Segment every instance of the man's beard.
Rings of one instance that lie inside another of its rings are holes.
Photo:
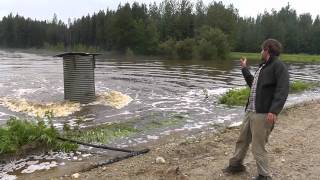
[[[266,59],[262,56],[261,57],[261,61],[263,62],[265,62],[269,59]],[[269,58],[270,58],[270,57],[269,56]]]

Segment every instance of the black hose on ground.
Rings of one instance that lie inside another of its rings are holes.
[[[57,138],[63,141],[67,141],[69,142],[78,144],[87,146],[92,147],[104,149],[116,151],[125,152],[132,153],[137,151],[125,149],[112,147],[107,146],[103,145],[96,145],[87,143],[74,140],[64,138],[60,137]]]
[[[149,149],[142,149],[144,150],[136,151],[132,152],[126,155],[120,156],[118,156],[114,158],[103,161],[101,161],[97,163],[93,164],[86,168],[81,171],[89,171],[93,169],[98,168],[98,167],[108,165],[131,157],[136,156],[147,153],[151,150]]]
[[[151,150],[149,148],[137,151],[125,149],[112,147],[107,146],[103,145],[96,145],[78,141],[64,138],[60,137],[58,137],[59,140],[66,141],[73,143],[74,143],[91,147],[99,148],[104,149],[116,151],[125,152],[129,153],[129,154],[121,156],[117,156],[117,157],[96,163],[92,164],[88,167],[82,170],[83,171],[88,171],[99,167],[102,166],[114,163],[131,157],[136,156],[147,153]]]

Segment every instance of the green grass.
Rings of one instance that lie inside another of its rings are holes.
[[[88,143],[101,143],[106,144],[111,141],[110,140],[121,137],[125,137],[141,131],[136,128],[135,127],[133,122],[126,122],[122,123],[117,123],[105,125],[100,126],[87,129],[77,130],[71,130],[65,131],[63,137]]]
[[[78,146],[74,144],[59,141],[57,138],[60,134],[52,126],[48,127],[43,120],[38,119],[38,122],[24,120],[12,117],[7,121],[6,126],[0,127],[0,154],[15,153],[24,148],[21,147],[27,146],[34,147],[32,146],[39,147],[45,147],[49,149],[55,150],[70,151],[77,149]]]
[[[99,143],[106,144],[113,140],[117,138],[127,137],[143,131],[147,131],[175,125],[177,125],[183,122],[184,116],[179,115],[174,113],[173,115],[166,119],[154,119],[150,118],[146,123],[139,124],[137,119],[131,120],[127,122],[116,123],[104,125],[99,126],[85,129],[80,129],[74,126],[74,130],[70,130],[72,129],[66,125],[64,125],[64,133],[63,137],[76,140],[81,141],[88,143]]]
[[[306,90],[310,90],[320,86],[319,83],[308,82],[300,81],[302,80],[297,80],[290,83],[290,92],[293,93],[301,92]]]
[[[320,62],[320,55],[299,54],[298,54],[281,54],[280,59],[287,62],[305,62],[303,63],[312,62]],[[249,60],[257,60],[261,59],[261,54],[259,53],[253,53],[235,52],[231,52],[230,54],[230,58],[234,60],[235,59],[240,59],[240,57],[245,57]]]
[[[246,104],[250,91],[250,89],[246,87],[247,88],[243,88],[231,89],[228,91],[223,95],[219,98],[219,103],[228,105],[229,106],[241,106]]]
[[[249,96],[250,90],[248,87],[243,88],[231,89],[224,94],[218,99],[219,103],[228,105],[229,106],[242,106],[246,104]],[[306,90],[310,90],[320,86],[320,84],[318,83],[308,82],[297,80],[290,83],[290,93],[296,93],[301,92]]]
[[[123,122],[104,125],[88,128],[80,129],[80,126],[84,121],[82,117],[78,117],[75,127],[71,128],[68,124],[64,124],[63,131],[59,133],[53,126],[52,122],[53,114],[48,111],[43,119],[38,117],[36,120],[30,121],[25,120],[12,117],[8,120],[6,125],[0,128],[0,154],[14,153],[19,152],[25,152],[21,149],[40,149],[45,148],[45,150],[53,150],[72,151],[77,149],[78,145],[62,141],[57,138],[61,136],[68,139],[76,140],[88,143],[99,143],[106,144],[115,139],[125,137],[144,131],[148,131],[161,128],[181,124],[186,116],[178,114],[172,114],[167,118],[163,119],[151,118],[147,121],[143,123],[139,123],[138,119],[134,119],[127,122]]]

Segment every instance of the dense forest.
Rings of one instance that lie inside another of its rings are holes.
[[[195,57],[202,59],[225,58],[230,51],[251,52],[259,52],[261,42],[267,38],[275,38],[282,42],[286,53],[299,53],[320,54],[320,16],[314,18],[308,13],[298,15],[289,4],[278,11],[264,12],[254,17],[239,17],[238,10],[232,5],[225,5],[221,2],[213,2],[205,6],[201,0],[194,4],[189,0],[165,0],[158,4],[154,3],[149,5],[137,3],[119,5],[117,10],[102,10],[92,15],[84,16],[78,19],[70,20],[67,24],[59,20],[55,14],[51,21],[39,21],[17,15],[10,14],[0,20],[0,47],[11,48],[37,48],[60,47],[62,50],[67,47],[83,47],[110,51],[129,52],[146,55],[162,55],[175,58],[188,59]]]

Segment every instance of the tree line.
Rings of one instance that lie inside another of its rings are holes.
[[[34,20],[17,15],[9,14],[0,21],[0,46],[12,48],[45,48],[50,46],[63,48],[70,47],[89,47],[102,50],[125,52],[129,51],[137,54],[150,55],[161,55],[173,58],[189,59],[194,58],[207,59],[226,58],[229,51],[250,52],[260,51],[260,45],[263,40],[269,38],[276,38],[283,44],[285,53],[301,53],[320,54],[320,19],[319,15],[315,19],[308,13],[298,15],[289,4],[278,11],[264,12],[254,17],[241,17],[234,5],[225,5],[221,2],[213,2],[207,5],[200,0],[194,4],[189,0],[165,0],[158,4],[155,3],[148,5],[142,3],[120,4],[116,10],[108,9],[70,21],[67,24],[58,19],[56,14],[51,21]]]

